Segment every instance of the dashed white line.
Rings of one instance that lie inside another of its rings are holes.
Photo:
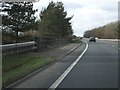
[[[79,57],[66,69],[68,70],[65,70],[63,74],[49,87],[49,90],[55,90],[58,86],[64,79],[74,67],[82,57],[84,55],[88,48],[88,44],[85,40],[86,46],[86,48],[85,49]]]

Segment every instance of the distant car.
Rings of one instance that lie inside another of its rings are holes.
[[[98,37],[94,38],[97,40],[98,40]]]
[[[89,42],[93,41],[96,42],[96,38],[94,37],[90,37]]]

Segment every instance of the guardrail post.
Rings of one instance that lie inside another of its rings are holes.
[[[41,49],[40,48],[40,37],[35,37],[35,39],[37,50]]]

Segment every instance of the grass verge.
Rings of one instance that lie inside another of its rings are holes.
[[[2,71],[3,69],[2,74],[2,81],[3,87],[23,77],[26,75],[27,75],[32,72],[38,69],[39,68],[44,66],[45,65],[50,63],[55,60],[54,58],[50,57],[41,56],[32,54],[24,54],[26,55],[21,55],[11,56],[4,58],[3,57]]]
[[[81,43],[82,41],[78,38],[74,39],[72,39],[72,43]]]

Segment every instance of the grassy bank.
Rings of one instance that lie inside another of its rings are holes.
[[[77,38],[73,39],[72,38],[72,43],[82,43],[81,39]]]
[[[2,76],[3,81],[1,82],[3,82],[3,86],[7,85],[8,84],[17,80],[18,79],[23,77],[31,72],[32,72],[37,69],[44,66],[45,65],[53,61],[54,59],[52,57],[38,56],[40,55],[30,54],[24,54],[26,55],[21,55],[11,56],[4,58],[3,59],[3,65],[2,63],[3,67],[2,65],[3,69],[2,67],[3,71],[2,75],[3,77]]]
[[[36,70],[52,62],[57,59],[58,55],[56,54],[51,55],[51,52],[52,48],[49,53],[49,50],[44,52],[45,51],[41,52],[43,51],[37,52],[32,52],[27,54],[19,55],[10,56],[6,57],[3,57],[2,62],[2,80],[3,86],[5,86],[23,77]],[[78,39],[76,40],[74,40],[73,43],[78,43],[82,42]],[[55,53],[57,52],[52,52]]]

